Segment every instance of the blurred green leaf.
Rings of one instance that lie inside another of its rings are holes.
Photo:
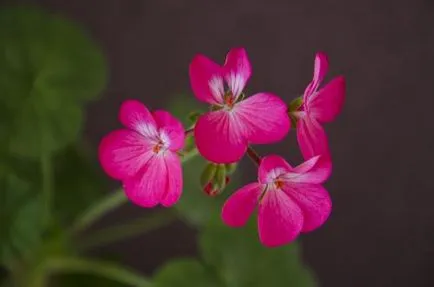
[[[196,260],[188,258],[180,259],[173,260],[168,263],[159,270],[154,277],[154,283],[155,287],[174,287],[172,286],[181,287],[212,287],[225,286],[218,283],[218,278],[216,278],[212,271],[207,268]]]
[[[81,128],[82,120],[82,111],[78,106],[74,105],[67,106],[58,110],[44,110],[47,108],[39,105],[32,105],[28,102],[29,106],[24,107],[16,114],[13,125],[14,134],[10,140],[10,152],[26,156],[37,156],[44,153],[50,153],[54,151],[59,150],[64,147],[67,143],[72,142],[78,137]],[[58,113],[61,109],[61,114]]]
[[[271,249],[265,247],[260,244],[258,239],[255,222],[251,221],[245,228],[237,229],[229,228],[222,223],[220,218],[210,221],[201,234],[199,239],[203,257],[207,263],[219,272],[221,278],[225,281],[227,286],[248,287],[279,287],[283,286],[304,287],[310,287],[317,285],[310,271],[302,264],[298,249],[298,245],[294,243],[283,247]]]
[[[75,217],[92,203],[100,198],[104,191],[108,190],[106,178],[99,167],[96,161],[84,147],[80,147],[76,145],[71,145],[55,156],[54,161],[54,187],[55,191],[54,198],[54,212],[56,216],[62,223],[67,224],[71,222]]]
[[[34,186],[23,179],[13,174],[4,171],[4,168],[0,176],[0,261],[7,265],[11,263],[11,260],[21,257],[29,256],[29,252],[35,251],[42,241],[43,224],[42,212],[43,206],[40,196],[32,190]]]
[[[116,281],[99,276],[95,275],[85,274],[65,274],[61,275],[55,277],[53,281],[54,281],[54,286],[65,287],[89,286],[93,286],[95,287],[99,286],[110,287],[124,287],[129,286]]]
[[[80,105],[86,100],[90,100],[98,96],[105,84],[106,78],[106,66],[104,58],[100,51],[81,29],[74,24],[57,16],[32,8],[8,8],[0,10],[0,111],[2,115],[0,127],[0,133],[2,137],[0,147],[8,143],[11,151],[22,155],[38,157],[43,153],[48,153],[58,150],[74,140],[77,136],[82,122],[82,115]]]

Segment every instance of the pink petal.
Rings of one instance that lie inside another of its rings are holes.
[[[166,164],[168,179],[166,191],[161,200],[161,204],[166,207],[171,206],[178,202],[182,193],[182,189],[183,183],[181,162],[178,155],[176,153],[168,151],[164,156],[164,159]]]
[[[208,58],[202,55],[195,56],[190,65],[189,71],[190,77],[190,81],[193,92],[198,100],[211,104],[223,103],[224,88],[223,75],[222,68],[217,64]]]
[[[134,130],[149,138],[153,138],[157,136],[156,124],[151,114],[144,104],[138,101],[134,100],[128,100],[123,102],[120,109],[119,118],[121,122],[124,126]]]
[[[303,217],[302,212],[296,203],[281,190],[267,190],[259,205],[258,222],[260,240],[266,247],[277,247],[292,242],[299,234],[303,226]]]
[[[110,133],[102,139],[99,148],[99,159],[103,168],[107,174],[116,179],[122,180],[128,177],[134,176],[148,161],[153,156],[152,146],[145,137],[134,131],[126,130],[118,130]]]
[[[306,89],[304,95],[304,99],[303,97],[304,102],[308,102],[311,95],[316,92],[316,91],[323,80],[328,70],[328,59],[326,54],[322,52],[318,52],[315,57],[314,72],[313,79]]]
[[[324,182],[330,176],[331,172],[331,162],[330,158],[325,158],[321,156],[315,156],[310,159],[304,162],[293,169],[286,177],[290,178],[291,182],[304,183],[310,183],[319,184]]]
[[[284,189],[287,194],[296,202],[301,209],[303,213],[304,221],[302,232],[306,232],[311,231],[319,227],[326,221],[329,216],[331,212],[332,207],[332,203],[329,195],[327,191],[321,185],[313,184],[297,184],[292,186],[285,186]]]
[[[317,93],[309,98],[308,107],[310,114],[320,122],[328,122],[333,121],[340,112],[344,103],[345,95],[345,78],[342,76],[335,78]]]
[[[327,137],[324,130],[321,126],[316,120],[311,118],[307,115],[306,115],[298,119],[297,126],[297,138],[301,152],[302,152],[304,159],[309,159],[317,155],[321,155],[325,158],[330,158]]]
[[[287,111],[287,106],[279,97],[266,93],[258,93],[236,104],[233,111],[245,127],[248,143],[259,144],[266,144],[280,141],[286,136],[290,128],[290,120]]]
[[[153,115],[160,133],[160,136],[164,138],[167,137],[169,143],[169,150],[176,151],[182,149],[184,146],[184,141],[185,137],[184,130],[182,123],[168,112],[163,110],[160,110],[153,112]]]
[[[293,168],[281,157],[277,155],[270,155],[263,157],[263,158],[258,169],[258,176],[259,182],[264,184],[269,183],[274,180],[272,172],[277,169],[283,170],[285,172],[290,172]]]
[[[199,151],[203,157],[210,161],[218,163],[230,163],[239,161],[246,151],[247,149],[247,144],[244,138],[243,132],[243,127],[238,119],[229,114],[227,111],[221,110],[219,111],[209,112],[199,117],[199,118],[195,126],[194,133],[196,145]]]
[[[233,95],[236,98],[241,94],[247,82],[251,75],[251,65],[248,58],[247,54],[244,48],[234,48],[229,51],[226,57],[225,63],[223,68],[224,70],[224,76]]]
[[[134,203],[143,207],[155,207],[162,199],[165,196],[168,183],[168,176],[169,176],[165,160],[163,156],[154,155],[134,177],[128,178],[124,181],[124,190],[128,198]]]
[[[250,216],[253,212],[258,203],[259,198],[263,190],[264,186],[260,184],[256,183],[251,183],[241,188],[231,195],[225,203],[222,210],[222,216],[223,222],[229,226],[234,227],[239,227],[244,226],[247,222]]]

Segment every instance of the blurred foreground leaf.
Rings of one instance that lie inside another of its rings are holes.
[[[110,279],[95,275],[83,274],[65,274],[59,275],[54,279],[54,286],[65,287],[89,286],[97,287],[99,286],[110,287],[124,287],[128,285],[126,285]]]
[[[298,251],[298,245],[294,243],[283,247],[271,249],[265,247],[260,244],[258,239],[255,222],[251,221],[247,227],[239,229],[230,228],[224,225],[219,218],[214,221],[211,221],[202,232],[200,236],[200,245],[204,259],[212,267],[219,272],[221,278],[226,282],[226,286],[249,287],[279,287],[283,286],[304,287],[312,287],[317,285],[309,269],[304,266]]]
[[[29,156],[38,157],[43,153],[47,154],[60,149],[75,139],[79,132],[82,121],[81,105],[87,100],[95,98],[101,91],[104,86],[106,78],[105,61],[100,51],[88,37],[74,24],[57,16],[32,8],[8,8],[0,10],[0,110],[2,114],[0,127],[1,145],[8,145],[11,152]]]
[[[57,218],[64,224],[68,224],[80,213],[94,202],[100,198],[102,193],[107,190],[106,182],[106,178],[99,167],[96,161],[84,147],[80,147],[76,145],[71,145],[55,156],[54,165],[55,176],[54,177],[55,182],[54,185],[55,190],[54,201],[54,212]]]
[[[13,259],[28,256],[30,252],[35,251],[40,244],[42,239],[43,223],[42,214],[43,205],[39,195],[33,190],[34,186],[28,182],[11,173],[2,172],[0,176],[0,261],[8,266]]]
[[[159,270],[154,277],[154,283],[155,287],[174,287],[172,286],[181,287],[214,287],[225,286],[217,283],[218,279],[214,277],[213,273],[196,260],[187,258],[185,259],[178,259],[171,261]]]

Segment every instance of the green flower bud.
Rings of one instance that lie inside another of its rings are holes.
[[[204,169],[202,173],[200,178],[200,182],[202,186],[206,186],[208,183],[212,182],[216,174],[217,169],[217,165],[213,163],[208,163],[206,167]]]
[[[222,191],[226,186],[226,168],[224,164],[220,164],[217,168],[214,179],[214,183],[216,183],[217,187]]]
[[[232,174],[236,171],[238,163],[233,163],[229,164],[226,164],[225,166],[227,175],[231,175]]]
[[[300,96],[291,101],[292,102],[288,105],[288,109],[290,113],[291,113],[298,110],[303,104],[303,98],[304,97]]]

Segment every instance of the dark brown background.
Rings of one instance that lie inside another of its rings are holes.
[[[323,50],[329,54],[332,74],[344,74],[347,79],[347,100],[343,113],[337,121],[327,127],[334,160],[334,173],[327,186],[334,200],[333,215],[323,228],[303,237],[305,259],[313,267],[324,287],[409,286],[434,286],[434,226],[433,141],[434,75],[434,0],[387,1],[373,0],[354,1],[348,0],[295,0],[291,1],[249,0],[226,1],[194,0],[46,0],[17,2],[34,2],[81,23],[103,48],[110,65],[110,81],[102,99],[89,107],[86,134],[95,146],[103,134],[118,126],[116,116],[120,102],[129,97],[140,98],[152,107],[164,106],[170,95],[189,90],[188,64],[195,53],[201,52],[221,62],[230,47],[241,45],[247,48],[255,72],[248,86],[250,91],[271,91],[289,100],[302,91],[311,78],[314,51]],[[106,248],[121,253],[124,261],[148,273],[168,257],[195,253],[194,234],[182,225],[175,225],[156,234]],[[300,159],[292,133],[287,142],[278,146],[279,152],[295,160]],[[114,216],[113,220],[142,212],[133,206],[129,206]]]

